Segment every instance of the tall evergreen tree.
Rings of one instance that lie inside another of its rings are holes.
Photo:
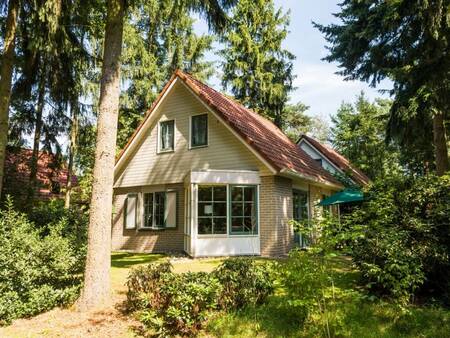
[[[231,22],[221,41],[225,44],[225,48],[219,54],[224,58],[222,83],[225,89],[230,88],[235,98],[246,106],[271,119],[278,127],[282,128],[285,111],[285,107],[289,94],[293,88],[293,64],[294,56],[287,50],[283,48],[282,44],[288,33],[289,13],[283,13],[281,9],[275,9],[274,5],[272,0],[241,0],[234,10]]]
[[[420,126],[419,120],[430,120],[424,126],[430,126],[428,142],[434,144],[436,171],[440,176],[449,169],[449,163],[445,123],[449,118],[450,100],[450,26],[450,0],[417,1],[413,2],[405,0],[395,1],[369,1],[345,0],[340,4],[341,10],[336,16],[341,20],[341,24],[333,24],[328,26],[316,25],[331,45],[327,61],[337,61],[342,69],[340,73],[348,79],[361,79],[369,82],[375,86],[382,78],[389,78],[394,81],[394,90],[395,100],[391,110],[389,136],[394,137],[400,136],[400,141],[407,143],[414,140],[402,136],[415,134],[407,129]]]
[[[386,135],[386,125],[388,120],[391,103],[389,100],[383,100],[379,99],[372,103],[361,93],[357,98],[355,104],[347,103],[343,103],[332,120],[333,126],[331,130],[331,142],[334,147],[354,164],[369,176],[372,180],[383,177],[399,170],[399,154],[398,150],[394,144],[387,145],[385,141]]]

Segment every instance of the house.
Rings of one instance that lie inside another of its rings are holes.
[[[36,198],[42,200],[46,200],[54,198],[64,198],[64,190],[67,184],[67,180],[68,172],[66,163],[62,162],[53,154],[48,152],[41,151],[38,153],[37,170],[37,185]],[[13,196],[16,201],[23,201],[27,198],[30,175],[30,164],[32,156],[32,150],[23,148],[9,148],[6,155],[5,162],[4,189],[4,196],[9,195]],[[76,175],[71,175],[72,186],[77,186],[77,179]]]
[[[321,143],[315,139],[306,135],[302,135],[297,143],[299,147],[325,169],[335,176],[344,176],[350,179],[352,183],[358,186],[365,186],[371,181],[363,172],[351,164],[349,160],[332,148],[325,144]]]
[[[294,232],[288,221],[292,219],[303,220],[312,218],[320,211],[315,206],[322,198],[342,189],[342,184],[301,148],[291,141],[274,124],[184,72],[176,71],[118,157],[114,174],[114,211],[112,229],[112,246],[114,250],[127,250],[149,252],[183,251],[193,257],[204,256],[250,255],[277,256],[286,254],[294,244]]]

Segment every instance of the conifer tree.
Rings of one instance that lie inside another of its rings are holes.
[[[282,128],[285,111],[285,107],[289,94],[293,89],[293,64],[294,56],[287,50],[283,48],[282,44],[288,33],[289,17],[289,12],[283,13],[281,9],[276,9],[272,0],[241,0],[234,10],[231,22],[221,40],[225,44],[225,48],[219,54],[224,58],[222,83],[225,89],[230,89],[235,98],[246,106],[271,119],[278,127]]]

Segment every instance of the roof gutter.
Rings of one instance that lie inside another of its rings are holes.
[[[329,187],[340,190],[340,189],[344,188],[344,186],[339,184],[335,184],[327,181],[321,181],[315,178],[300,173],[292,169],[290,169],[284,168],[280,170],[280,175],[291,178],[298,179],[306,180],[306,181],[315,183],[317,185],[325,187]]]

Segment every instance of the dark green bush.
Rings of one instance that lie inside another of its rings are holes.
[[[170,263],[156,263],[132,270],[128,278],[128,310],[137,311],[139,320],[143,323],[149,335],[166,336],[180,335],[187,336],[195,334],[216,310],[223,309],[239,308],[244,306],[263,302],[273,290],[273,280],[267,269],[268,264],[256,264],[252,259],[235,258],[224,261],[213,273],[196,272],[192,273],[176,274],[172,272]]]
[[[6,210],[0,210],[0,324],[5,324],[18,317],[30,316],[49,309],[57,305],[67,304],[76,298],[81,284],[81,278],[84,265],[84,255],[75,249],[69,239],[63,236],[63,229],[68,227],[66,217],[56,221],[44,236],[26,216],[13,210],[12,202],[8,201]]]
[[[144,325],[149,335],[166,336],[172,336],[177,334],[188,336],[197,332],[216,307],[220,286],[217,280],[210,274],[202,272],[192,273],[176,274],[170,271],[171,263],[160,263],[134,269],[128,279],[128,309],[138,312],[138,318]]]
[[[450,176],[436,177],[432,175],[418,179],[400,178],[385,179],[372,185],[367,193],[369,199],[357,210],[345,219],[345,226],[349,231],[351,254],[354,261],[361,271],[367,287],[376,294],[390,296],[404,303],[410,300],[413,295],[432,295],[450,303]]]
[[[213,273],[222,285],[222,291],[219,300],[219,306],[223,309],[238,309],[248,305],[253,305],[262,303],[274,291],[274,281],[273,274],[271,274],[269,264],[258,263],[254,260],[249,258],[229,258],[222,263]]]

